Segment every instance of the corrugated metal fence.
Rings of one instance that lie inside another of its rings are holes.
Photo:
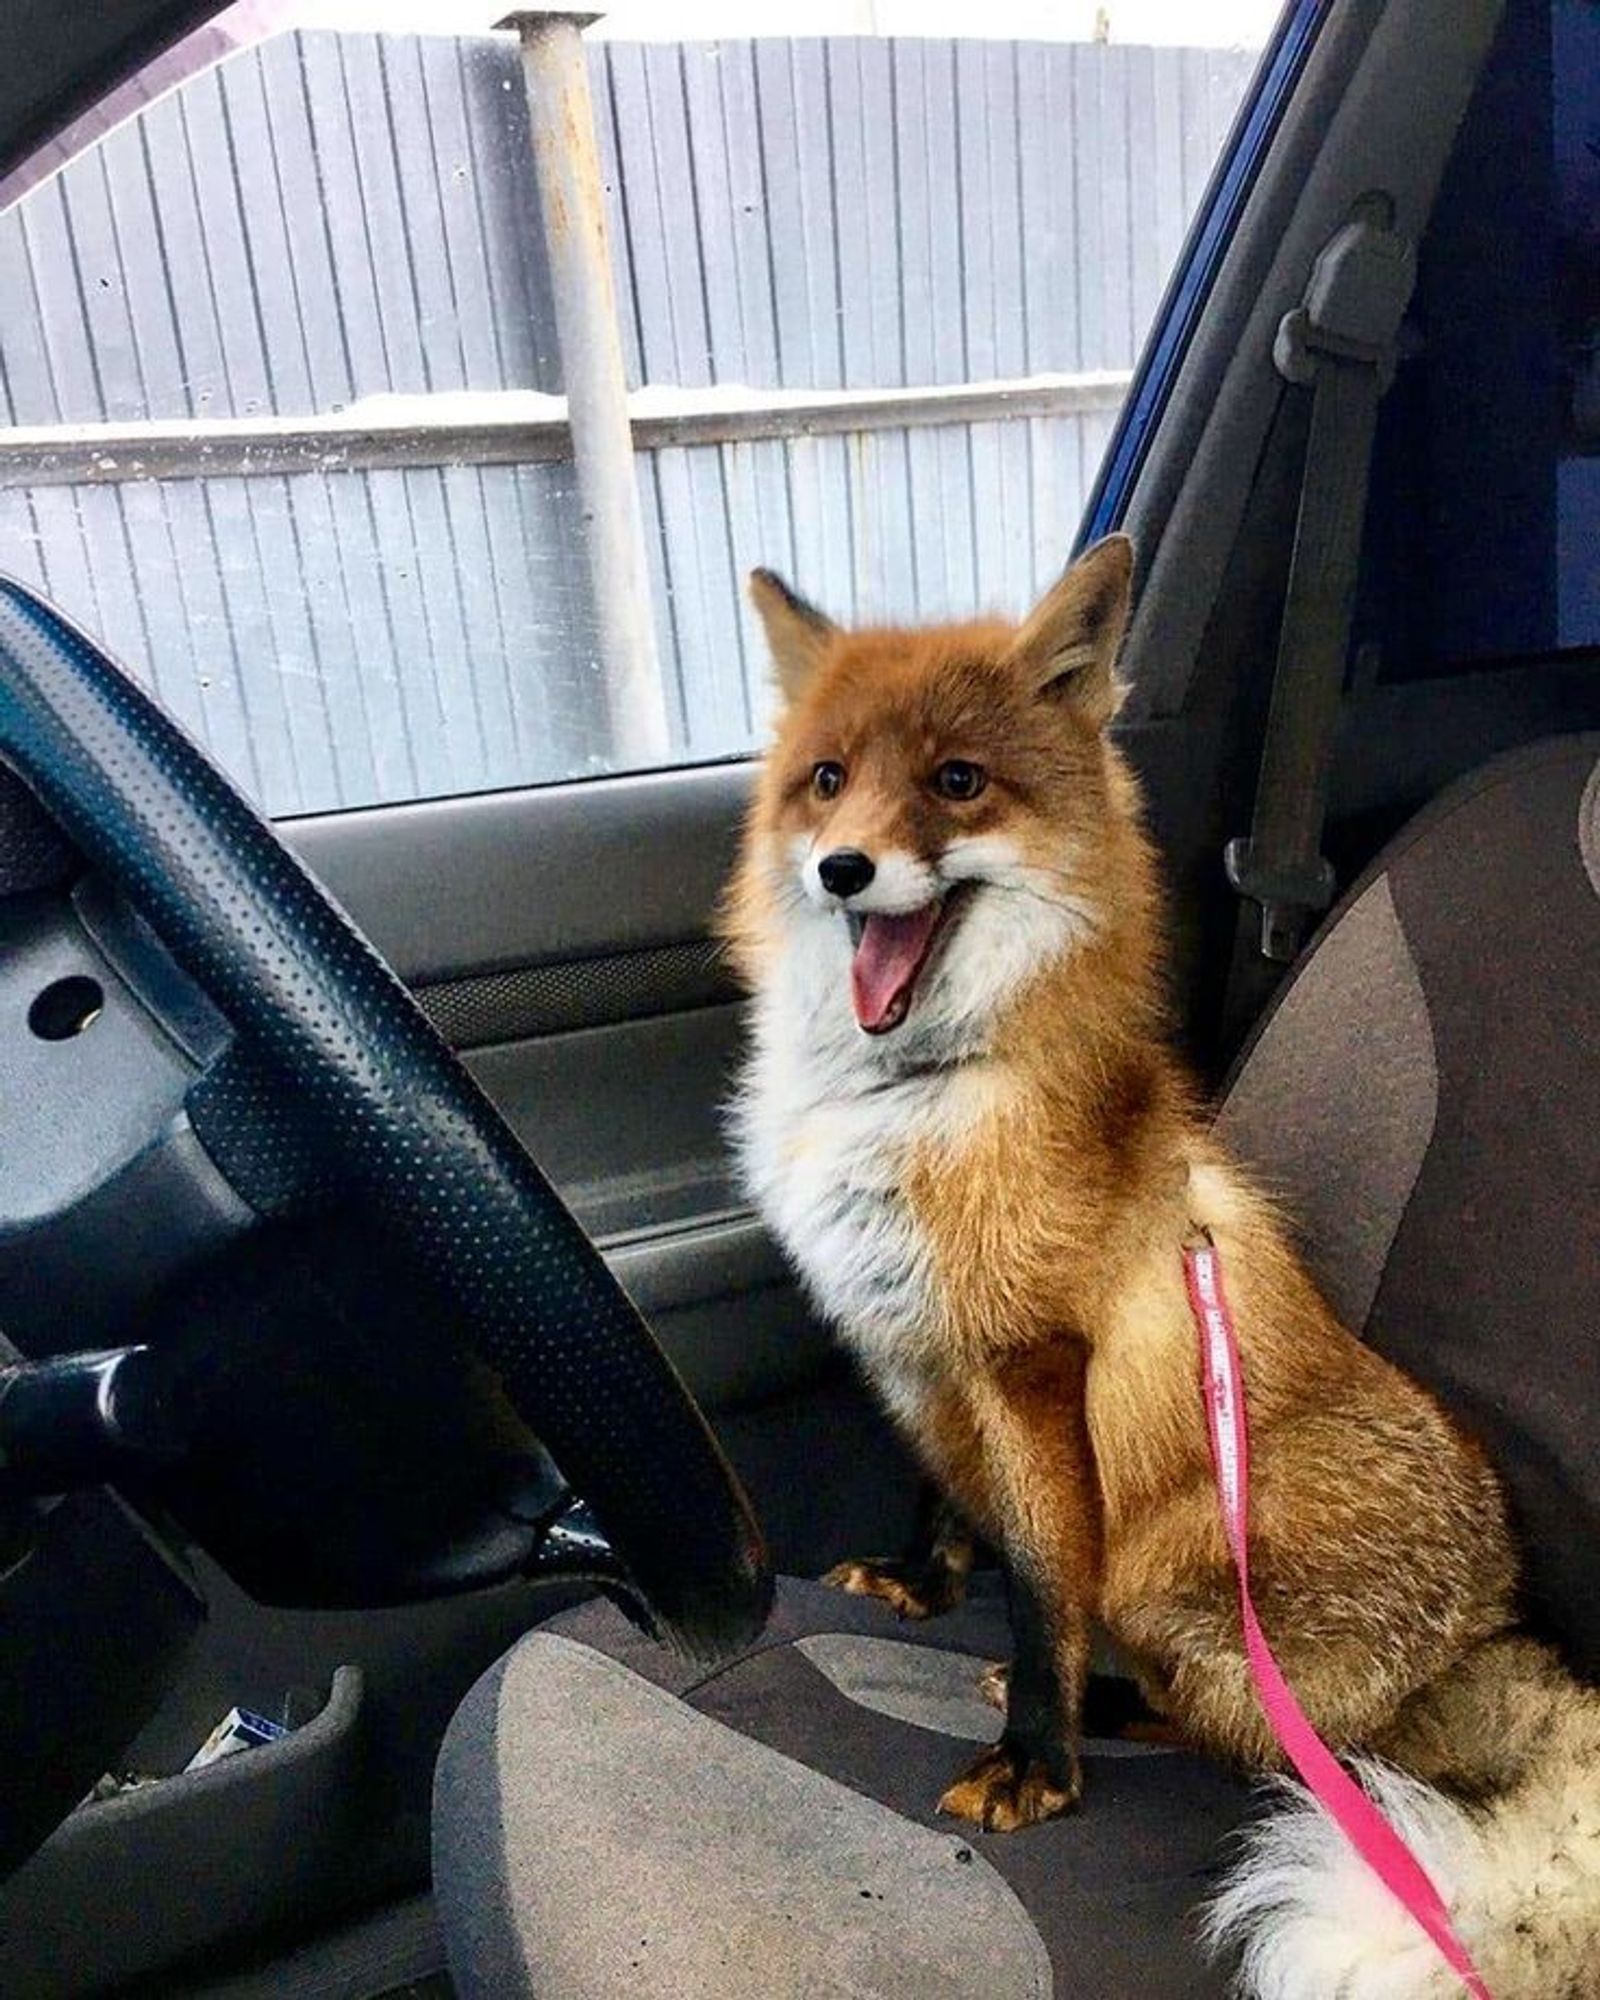
[[[630,378],[639,387],[892,388],[1128,367],[1251,66],[1241,54],[1093,46],[845,40],[596,47],[590,57]],[[0,425],[53,426],[331,412],[370,397],[561,388],[515,44],[301,34],[271,42],[159,102],[0,219]],[[0,484],[0,565],[34,579],[116,646],[272,811],[288,812],[550,779],[609,766],[570,464],[428,463],[424,431],[402,465],[140,481],[115,468],[83,484]],[[760,725],[764,677],[738,591],[745,567],[775,562],[841,616],[1020,607],[1062,558],[1111,418],[1099,413],[656,447],[638,457],[676,741],[686,757],[741,750]]]

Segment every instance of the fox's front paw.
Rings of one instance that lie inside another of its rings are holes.
[[[876,1598],[889,1604],[902,1619],[922,1620],[948,1612],[960,1602],[960,1583],[947,1566],[937,1562],[914,1563],[884,1558],[865,1558],[847,1560],[830,1569],[821,1580],[824,1584],[852,1594]]]
[[[1044,1760],[1034,1757],[1004,1737],[996,1746],[984,1752],[940,1798],[938,1811],[970,1822],[987,1832],[1014,1831],[1066,1813],[1076,1805],[1081,1795],[1081,1773],[1074,1757],[1064,1778],[1053,1773]]]

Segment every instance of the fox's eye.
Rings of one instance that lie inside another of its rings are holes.
[[[812,791],[819,799],[830,800],[838,796],[845,783],[845,771],[842,765],[833,761],[823,761],[814,765],[811,776]]]
[[[957,801],[968,801],[977,797],[986,787],[987,774],[982,766],[966,760],[952,759],[939,764],[934,775],[935,788],[943,797]]]

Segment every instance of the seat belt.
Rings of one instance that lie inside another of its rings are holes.
[[[1250,832],[1226,844],[1227,878],[1243,902],[1224,1019],[1230,1040],[1237,1038],[1297,954],[1311,923],[1333,900],[1336,881],[1321,848],[1332,754],[1340,716],[1378,404],[1393,378],[1399,328],[1415,282],[1415,247],[1392,228],[1392,205],[1382,196],[1367,198],[1325,246],[1314,263],[1303,304],[1283,317],[1274,342],[1274,363],[1285,381],[1311,389],[1312,405],[1290,569]]]

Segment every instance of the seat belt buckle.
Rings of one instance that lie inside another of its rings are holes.
[[[1275,963],[1286,965],[1293,962],[1312,919],[1327,911],[1334,899],[1337,883],[1332,865],[1319,854],[1311,864],[1283,867],[1257,866],[1249,837],[1229,839],[1224,850],[1224,867],[1229,884],[1237,894],[1259,904],[1261,915],[1260,955]]]
[[[1314,383],[1319,362],[1326,360],[1373,368],[1381,391],[1389,386],[1398,356],[1398,333],[1416,280],[1416,246],[1393,229],[1392,209],[1385,198],[1374,197],[1325,244],[1315,261],[1303,302],[1280,322],[1274,344],[1274,365],[1286,381],[1306,387]]]

